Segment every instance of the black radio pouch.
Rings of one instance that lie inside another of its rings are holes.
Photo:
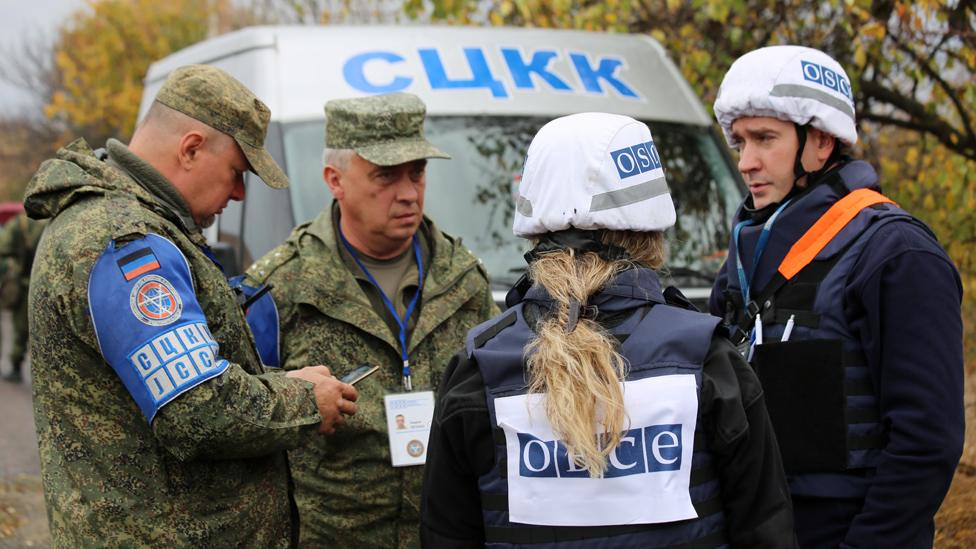
[[[763,387],[768,410],[780,448],[786,474],[844,471],[847,465],[847,423],[845,419],[846,399],[842,341],[821,339],[766,343],[756,346],[753,364]]]

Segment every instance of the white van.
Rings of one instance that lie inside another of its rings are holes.
[[[459,237],[487,266],[498,299],[523,270],[527,242],[512,236],[513,197],[528,144],[541,125],[556,117],[577,112],[598,111],[625,114],[648,123],[659,150],[679,216],[671,235],[670,262],[672,277],[692,300],[705,299],[728,244],[728,223],[745,190],[706,110],[657,42],[644,35],[620,35],[555,30],[437,26],[272,26],[248,28],[199,43],[154,63],[148,71],[140,114],[145,112],[168,73],[181,65],[200,63],[218,66],[233,74],[269,106],[273,115],[266,146],[292,180],[288,191],[276,191],[250,181],[245,202],[228,206],[208,235],[222,257],[228,275],[237,273],[286,238],[293,227],[315,217],[332,200],[321,176],[324,139],[324,103],[331,99],[400,91],[419,95],[428,107],[427,137],[454,158],[429,162],[424,212],[448,233]]]

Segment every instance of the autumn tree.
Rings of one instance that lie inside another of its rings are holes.
[[[198,41],[243,26],[265,22],[246,6],[229,0],[171,0],[167,3],[144,0],[89,0],[86,6],[71,15],[53,37],[26,33],[18,43],[5,49],[0,60],[0,78],[33,94],[43,106],[41,112],[8,113],[0,117],[0,142],[3,146],[0,156],[0,196],[16,199],[40,161],[53,155],[58,147],[79,136],[98,146],[111,136],[127,140],[134,128],[143,88],[143,79],[150,63]]]
[[[722,76],[733,60],[749,50],[768,45],[786,43],[810,45],[830,53],[847,69],[855,87],[859,119],[901,127],[930,135],[958,154],[976,160],[976,84],[976,9],[971,1],[833,0],[828,2],[805,0],[492,0],[486,17],[492,24],[649,33],[665,46],[707,105],[713,101]],[[406,0],[404,6],[409,13],[432,13],[434,17],[453,22],[467,23],[484,10],[484,2],[473,0]]]
[[[24,186],[40,163],[54,153],[58,145],[63,126],[53,120],[46,118],[40,110],[40,106],[46,104],[60,85],[60,74],[54,66],[49,39],[45,34],[33,31],[22,35],[20,42],[5,47],[0,58],[0,79],[34,97],[35,110],[28,108],[7,111],[0,115],[0,201],[21,200]]]
[[[709,109],[725,72],[737,57],[756,48],[777,44],[802,44],[822,49],[837,59],[851,77],[862,136],[862,154],[879,167],[887,193],[929,223],[962,272],[966,292],[965,317],[971,318],[976,311],[976,192],[976,8],[972,1],[902,0],[462,0],[404,0],[406,12],[452,23],[523,26],[650,34],[664,46]],[[976,352],[973,322],[966,325],[971,358]]]
[[[403,9],[403,0],[246,0],[246,10],[266,23],[273,24],[387,24],[400,22],[409,18]]]
[[[97,0],[89,2],[89,9],[76,12],[63,29],[54,47],[54,62],[62,80],[60,89],[56,90],[44,110],[49,118],[63,121],[77,133],[81,133],[93,143],[100,143],[109,137],[127,138],[133,131],[143,87],[142,81],[150,63],[179,49],[204,39],[209,35],[218,3],[212,0],[173,0],[163,3],[150,0]]]

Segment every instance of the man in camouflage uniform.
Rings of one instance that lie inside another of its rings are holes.
[[[328,361],[338,376],[364,364],[381,366],[379,371],[356,386],[360,392],[359,411],[341,432],[327,441],[310,438],[304,447],[289,452],[302,524],[302,545],[316,547],[419,547],[419,518],[422,466],[392,468],[384,403],[385,394],[404,392],[400,327],[385,303],[387,295],[401,318],[406,318],[405,338],[413,391],[436,390],[449,359],[462,346],[467,330],[496,314],[485,270],[459,240],[442,233],[423,213],[426,158],[449,158],[422,135],[426,108],[418,97],[404,93],[365,98],[329,101],[326,105],[326,142],[324,179],[336,200],[314,220],[295,229],[289,239],[251,267],[248,273],[252,281],[272,283],[280,320],[280,359],[287,370],[307,361]],[[418,255],[423,276],[418,290]],[[419,291],[413,314],[406,313]]]
[[[49,522],[55,547],[286,547],[297,541],[296,515],[290,499],[286,451],[319,432],[332,433],[341,413],[354,413],[355,389],[332,378],[322,366],[285,373],[265,373],[238,300],[211,255],[199,227],[208,225],[230,199],[244,198],[243,173],[251,169],[274,188],[287,186],[287,179],[263,148],[270,112],[249,90],[220,69],[198,65],[176,69],[166,81],[128,147],[113,139],[107,142],[107,157],[93,152],[82,139],[74,142],[44,163],[27,188],[25,207],[33,218],[52,218],[36,254],[30,297],[34,409]]]
[[[28,315],[28,294],[30,274],[35,252],[46,222],[30,219],[24,212],[9,221],[0,232],[0,277],[3,281],[3,287],[0,291],[0,306],[10,310],[12,314],[13,340],[9,358],[12,370],[3,376],[4,381],[18,382],[22,381],[22,368],[25,357],[29,336],[27,321]]]

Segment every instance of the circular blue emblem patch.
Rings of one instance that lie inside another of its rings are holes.
[[[415,458],[421,456],[424,452],[424,444],[420,440],[414,439],[408,443],[406,448],[407,452],[410,456]]]
[[[181,298],[170,282],[161,276],[155,275],[147,275],[140,279],[132,289],[130,295],[130,308],[135,316],[145,324],[153,326],[162,326],[170,324],[179,319],[183,306]]]

